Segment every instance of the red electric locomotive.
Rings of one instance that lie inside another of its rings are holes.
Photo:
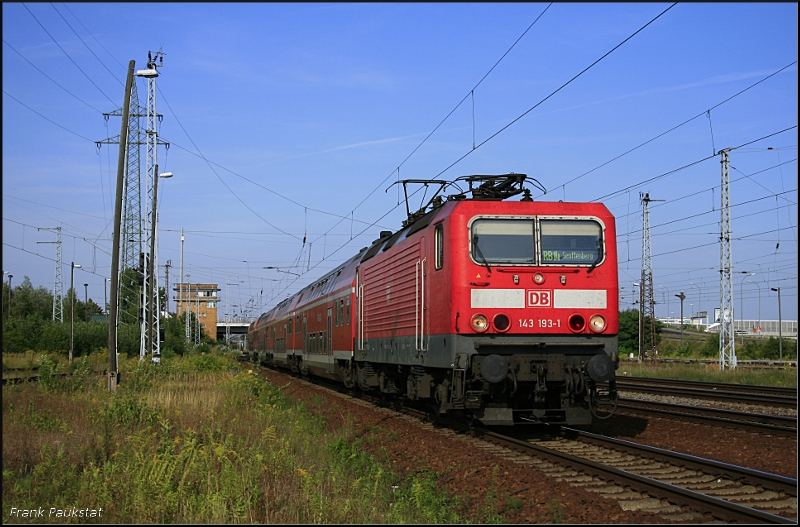
[[[618,366],[618,283],[614,218],[604,205],[595,203],[534,202],[523,185],[527,177],[521,173],[498,176],[468,176],[452,182],[407,180],[402,183],[440,184],[439,192],[423,209],[412,214],[397,233],[385,232],[371,246],[260,317],[248,330],[248,350],[253,360],[343,382],[346,386],[427,402],[440,413],[465,412],[487,424],[509,425],[520,422],[590,424],[599,406],[612,406],[616,403],[615,371]],[[437,196],[446,186],[468,181],[470,190],[444,198]],[[517,194],[525,194],[520,201],[504,201]]]

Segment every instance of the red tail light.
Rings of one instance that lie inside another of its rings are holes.
[[[578,314],[574,314],[569,319],[569,326],[572,331],[577,332],[582,331],[585,326],[585,321],[584,317]]]

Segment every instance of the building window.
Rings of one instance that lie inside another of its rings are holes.
[[[216,303],[212,301],[211,302],[207,302],[207,304],[206,304],[208,308],[214,308]]]

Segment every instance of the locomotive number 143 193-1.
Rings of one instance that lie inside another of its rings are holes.
[[[560,328],[561,324],[560,319],[531,319],[519,319],[519,327],[526,328]]]

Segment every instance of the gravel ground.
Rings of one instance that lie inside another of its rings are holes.
[[[648,524],[657,523],[673,523],[655,514],[637,511],[623,511],[615,500],[602,497],[558,481],[540,471],[492,455],[466,442],[401,417],[389,411],[375,408],[360,401],[342,398],[327,390],[303,383],[292,377],[269,370],[264,374],[273,383],[280,385],[293,382],[283,393],[288,396],[308,401],[313,394],[325,399],[325,404],[309,405],[312,410],[324,415],[332,430],[344,425],[348,413],[354,419],[357,436],[365,440],[362,444],[378,459],[387,459],[400,479],[419,469],[440,472],[439,486],[461,499],[462,507],[458,512],[464,522],[486,523],[485,511],[492,506],[491,495],[497,496],[496,509],[502,512],[504,521],[511,523],[617,524],[624,523]],[[522,503],[521,509],[510,508],[511,498],[519,498]]]
[[[684,405],[685,406],[699,406],[761,414],[769,415],[782,416],[797,417],[797,408],[793,408],[773,406],[736,403],[707,399],[667,396],[625,391],[620,391],[618,395],[622,398],[636,399]]]
[[[648,418],[620,412],[610,419],[582,429],[596,433],[656,447],[716,460],[723,462],[790,477],[797,478],[797,438],[780,437],[663,418]]]

